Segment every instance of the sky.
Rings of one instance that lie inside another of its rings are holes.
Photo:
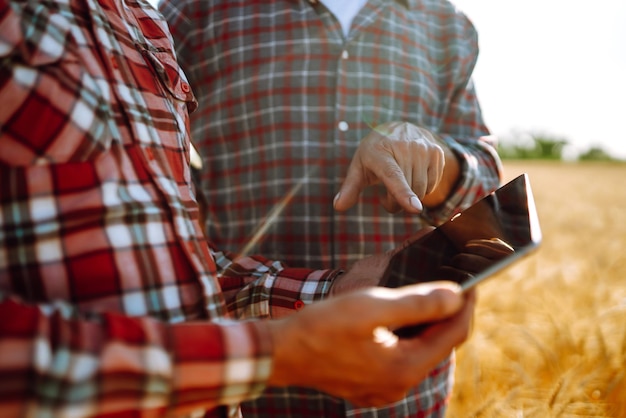
[[[583,152],[593,146],[599,146],[612,155],[621,158],[626,158],[626,0],[452,0],[472,20],[479,34],[480,55],[474,74],[474,79],[485,119],[492,132],[504,140],[521,137],[530,133],[540,133],[567,140],[570,144],[565,151],[566,156]]]

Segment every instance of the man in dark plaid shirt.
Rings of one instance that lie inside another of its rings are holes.
[[[493,139],[484,123],[471,78],[478,53],[476,32],[470,21],[447,0],[367,1],[346,27],[346,19],[337,19],[333,11],[345,5],[327,1],[305,0],[254,1],[166,0],[160,5],[173,34],[179,60],[188,77],[201,106],[192,117],[192,136],[203,158],[202,188],[208,200],[206,233],[220,247],[242,252],[259,252],[283,259],[294,265],[308,265],[323,268],[350,264],[366,254],[388,250],[428,223],[438,224],[499,186],[501,170]],[[382,409],[356,409],[344,401],[299,388],[266,391],[263,397],[244,406],[246,416],[270,417],[287,416],[359,416],[366,417],[443,416],[452,385],[453,365],[452,358],[439,366],[401,402]],[[377,188],[364,186],[381,183],[389,169],[406,180],[405,188],[388,189],[381,207]]]

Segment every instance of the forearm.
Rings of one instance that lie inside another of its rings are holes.
[[[143,410],[176,415],[198,408],[211,409],[220,405],[236,403],[257,396],[264,388],[271,369],[272,342],[267,333],[266,324],[257,322],[229,324],[202,322],[169,325],[150,318],[132,318],[116,314],[104,314],[93,320],[65,318],[58,310],[46,315],[46,309],[7,299],[0,303],[0,318],[12,318],[0,321],[0,374],[8,384],[0,385],[0,416],[17,416],[27,408],[36,415],[65,416],[75,415],[79,411],[90,416]]]

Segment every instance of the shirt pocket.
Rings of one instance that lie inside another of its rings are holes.
[[[0,162],[12,166],[90,161],[109,148],[114,138],[119,136],[113,122],[114,118],[110,102],[110,88],[104,80],[97,58],[91,49],[78,43],[75,35],[82,36],[77,24],[68,12],[54,8],[50,3],[25,2],[14,4],[5,22],[13,29],[10,41],[0,47],[0,71],[5,81],[0,91],[0,101],[3,105],[0,114]]]
[[[189,113],[193,112],[197,107],[197,103],[189,84],[184,73],[171,53],[146,49],[142,49],[142,54],[145,60],[154,71],[164,91],[178,101],[186,104]]]

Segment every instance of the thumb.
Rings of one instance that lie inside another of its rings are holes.
[[[448,282],[430,282],[393,289],[397,294],[380,318],[388,328],[394,329],[407,326],[444,320],[458,312],[464,304],[464,299],[460,287],[456,283]]]

